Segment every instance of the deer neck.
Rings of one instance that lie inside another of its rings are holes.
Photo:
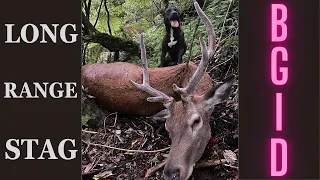
[[[186,85],[185,81],[189,81],[189,80],[193,74],[191,73],[195,72],[192,70],[197,69],[193,67],[193,63],[192,65],[184,63],[174,66],[177,68],[173,68],[175,76],[172,77],[172,82],[170,82],[168,83],[172,84],[174,83],[180,87],[184,87]]]
[[[191,62],[189,62],[185,64],[182,65],[184,66],[182,70],[183,73],[182,74],[180,78],[180,82],[179,84],[180,86],[178,87],[183,87],[187,86],[187,84],[191,78],[192,76],[195,72],[197,68],[197,65]]]
[[[161,68],[151,68],[149,69],[150,73],[151,86],[153,86],[157,89],[161,91],[162,91],[168,95],[173,97],[176,99],[177,94],[175,93],[174,92],[172,87],[174,83],[175,84],[181,87],[181,82],[182,82],[186,72],[185,71],[185,64],[180,64],[178,65]]]
[[[196,70],[197,69],[197,65],[191,62],[188,63],[185,63],[174,66],[172,66],[164,68],[159,68],[164,71],[163,72],[165,81],[162,82],[164,82],[171,85],[174,84],[179,85],[177,86],[182,87],[186,86],[192,76]]]

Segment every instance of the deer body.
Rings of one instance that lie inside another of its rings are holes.
[[[136,65],[123,62],[117,62],[119,63],[101,64],[90,64],[82,66],[82,79],[84,87],[87,88],[89,94],[95,97],[100,105],[101,105],[107,110],[113,112],[118,112],[125,115],[133,115],[152,116],[165,108],[161,103],[152,103],[147,101],[148,94],[139,90],[132,85],[129,80],[132,80],[139,83],[142,83],[142,68]],[[187,69],[185,64],[181,64],[176,66],[172,66],[163,68],[149,68],[150,80],[150,85],[170,96],[174,97],[177,101],[180,100],[180,96],[173,91],[172,85],[176,84],[179,86],[186,86],[189,80],[196,70],[197,66],[196,64],[189,62]],[[210,76],[206,73],[205,73],[198,85],[196,91],[198,94],[202,94],[213,86]]]
[[[88,92],[97,98],[98,102],[107,109],[112,111],[116,111],[123,114],[154,116],[162,117],[166,120],[165,127],[170,137],[171,141],[170,151],[164,169],[164,180],[186,180],[191,176],[195,163],[200,159],[211,136],[210,117],[214,109],[215,105],[220,103],[227,99],[231,92],[234,81],[233,77],[228,78],[222,83],[214,87],[212,85],[211,79],[205,71],[210,59],[213,59],[216,41],[215,36],[211,22],[201,9],[196,1],[194,3],[197,13],[205,25],[208,38],[208,47],[202,38],[199,39],[202,55],[200,63],[198,66],[192,63],[162,68],[148,68],[145,46],[141,34],[140,41],[142,68],[132,64],[125,63],[101,64],[87,65],[83,67],[82,72],[83,82],[84,86],[88,88]]]

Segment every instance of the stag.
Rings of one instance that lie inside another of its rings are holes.
[[[83,67],[83,80],[84,86],[88,88],[89,93],[93,94],[102,105],[109,110],[116,111],[123,114],[142,115],[156,115],[166,119],[165,126],[171,140],[171,146],[164,170],[164,180],[186,180],[191,176],[195,163],[200,159],[211,136],[210,117],[215,105],[227,99],[231,91],[234,81],[233,77],[228,78],[222,83],[213,87],[210,76],[204,71],[214,54],[215,42],[215,34],[211,22],[201,9],[196,1],[194,5],[199,16],[205,25],[208,37],[208,48],[202,37],[199,40],[201,48],[202,56],[199,67],[192,63],[182,64],[175,66],[163,68],[148,68],[145,47],[142,34],[140,38],[142,69],[134,65],[126,63],[117,63],[102,65],[87,65]]]

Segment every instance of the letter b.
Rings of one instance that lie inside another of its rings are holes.
[[[285,23],[285,22],[287,19],[287,9],[285,5],[281,4],[272,4],[272,16],[271,20],[272,30],[272,42],[279,42],[284,41],[287,37],[287,26]],[[281,19],[277,19],[278,17],[278,10],[281,10],[281,15],[282,13]],[[281,28],[281,34],[282,35],[278,36],[278,26],[282,27]]]

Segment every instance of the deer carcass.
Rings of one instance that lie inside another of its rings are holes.
[[[229,95],[234,81],[233,77],[228,78],[225,82],[213,87],[210,77],[205,71],[209,61],[214,56],[215,40],[215,36],[211,22],[203,12],[196,1],[194,4],[198,14],[205,25],[208,36],[208,47],[201,37],[200,42],[202,56],[199,67],[192,63],[182,64],[175,66],[163,68],[154,68],[148,69],[147,65],[146,52],[143,40],[143,36],[141,35],[140,42],[142,65],[142,69],[134,65],[126,63],[117,63],[102,65],[97,64],[84,66],[82,75],[84,85],[88,90],[107,110],[116,111],[123,114],[142,115],[153,115],[157,113],[166,119],[165,126],[171,139],[171,147],[164,170],[164,179],[169,180],[186,180],[191,176],[195,163],[200,159],[211,136],[210,117],[215,105],[225,100]]]

